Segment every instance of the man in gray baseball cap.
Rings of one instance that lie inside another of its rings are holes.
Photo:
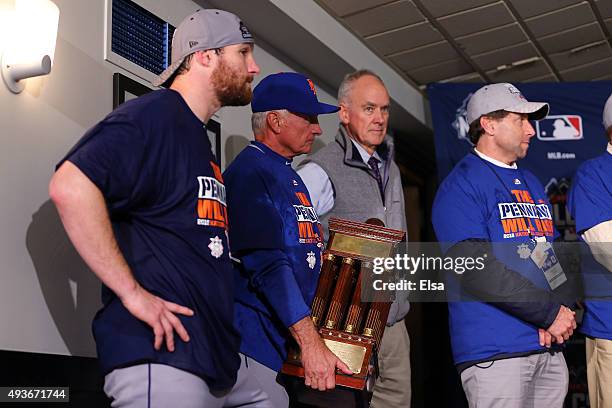
[[[126,102],[91,129],[59,163],[50,185],[50,195],[57,207],[66,230],[77,251],[103,283],[103,306],[94,319],[93,328],[99,361],[105,376],[104,390],[117,407],[220,407],[228,403],[228,392],[236,383],[241,360],[238,355],[239,335],[233,325],[233,268],[229,255],[226,195],[220,168],[205,134],[205,125],[221,106],[249,104],[252,95],[251,82],[259,70],[253,55],[253,37],[238,17],[225,11],[202,9],[187,17],[174,32],[172,63],[154,83],[169,86]]]
[[[506,158],[505,163],[512,164],[518,159],[525,157],[529,145],[529,141],[536,133],[528,120],[539,120],[547,116],[549,111],[548,103],[527,101],[520,91],[513,85],[509,83],[495,83],[486,85],[478,89],[470,98],[467,105],[467,121],[469,125],[468,137],[474,146],[477,154],[483,150],[478,148],[478,143],[483,143],[484,149],[488,151],[488,146],[492,144],[497,152]],[[484,123],[504,122],[507,116],[514,118],[521,118],[520,125],[523,137],[514,137],[511,141],[506,132],[500,137],[485,137],[487,126],[483,127]],[[502,144],[497,148],[497,144]]]
[[[548,103],[527,101],[517,88],[507,83],[484,85],[472,95],[467,106],[467,118],[470,124],[469,134],[475,148],[459,162],[440,185],[433,205],[432,222],[438,239],[446,249],[445,256],[472,260],[486,253],[482,269],[467,271],[459,277],[460,292],[465,300],[449,303],[450,333],[454,359],[470,407],[508,407],[561,408],[568,388],[568,371],[560,345],[570,337],[576,327],[575,314],[569,307],[570,299],[561,300],[553,289],[567,290],[569,284],[552,250],[552,242],[555,236],[551,207],[541,182],[531,172],[519,168],[517,161],[525,156],[535,132],[529,119],[541,119],[548,114]],[[529,257],[536,242],[551,248],[544,258]]]

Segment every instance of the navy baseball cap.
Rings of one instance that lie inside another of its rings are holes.
[[[289,72],[268,75],[253,89],[253,96],[251,104],[252,112],[264,112],[284,109],[291,112],[312,115],[327,114],[337,112],[340,108],[337,106],[319,102],[316,95],[316,90],[313,81],[301,74]]]

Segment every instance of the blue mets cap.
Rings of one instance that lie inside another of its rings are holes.
[[[264,112],[285,109],[291,112],[309,115],[327,114],[339,111],[339,106],[318,102],[316,91],[313,81],[299,73],[285,72],[270,75],[266,77],[254,88],[252,101],[251,104],[252,112]]]

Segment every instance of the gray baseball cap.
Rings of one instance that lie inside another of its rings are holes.
[[[503,110],[514,113],[529,114],[529,119],[534,120],[542,119],[548,115],[549,111],[549,107],[548,103],[540,102],[529,102],[525,98],[515,86],[509,83],[497,83],[483,86],[474,93],[468,102],[467,109],[467,120],[469,124],[480,118],[483,115],[499,110]]]
[[[196,51],[220,48],[231,45],[245,43],[254,43],[253,37],[244,23],[234,14],[219,9],[200,9],[183,20],[175,31],[172,40],[172,62],[152,83],[156,86],[163,85],[176,71],[186,57]]]
[[[612,125],[612,95],[610,95],[604,107],[603,114],[603,123],[606,130],[608,130]]]

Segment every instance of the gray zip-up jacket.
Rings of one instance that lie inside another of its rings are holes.
[[[374,175],[368,164],[364,163],[357,149],[350,140],[344,128],[341,124],[335,140],[302,162],[301,167],[310,162],[315,163],[323,169],[331,181],[334,192],[334,204],[331,210],[319,218],[325,230],[325,238],[328,239],[328,223],[331,216],[364,222],[370,218],[377,218],[384,222],[385,227],[406,231],[406,222],[404,198],[399,169],[393,160],[394,149],[392,140],[388,135],[381,145],[377,148],[377,152],[384,161],[385,167],[383,172],[384,202],[379,191],[378,184]],[[398,321],[403,320],[410,307],[407,297],[408,291],[398,292],[389,314],[387,324],[391,325]],[[316,203],[317,199],[311,195],[311,199]]]

